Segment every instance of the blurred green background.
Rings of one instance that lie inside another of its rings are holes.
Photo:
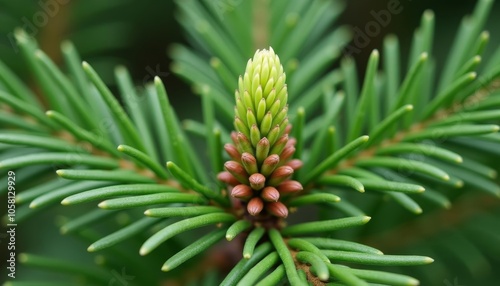
[[[164,81],[171,99],[181,119],[190,118],[201,119],[200,99],[194,95],[188,85],[170,72],[171,59],[167,56],[168,47],[175,42],[189,45],[180,26],[176,21],[176,9],[174,1],[148,0],[139,1],[129,0],[49,0],[27,1],[0,0],[0,58],[28,83],[32,83],[24,63],[13,44],[13,30],[17,27],[23,27],[38,40],[42,49],[57,62],[62,63],[59,48],[62,41],[66,39],[73,41],[83,59],[91,63],[107,83],[113,88],[114,84],[113,70],[116,65],[125,65],[130,71],[137,85],[142,85],[157,75]],[[381,48],[384,35],[393,33],[399,36],[403,58],[408,52],[412,36],[424,10],[431,9],[436,13],[436,39],[434,49],[438,66],[443,63],[462,17],[472,11],[476,1],[467,0],[455,1],[421,1],[401,0],[402,13],[391,16],[391,22],[375,37],[370,37],[368,45],[352,56],[357,62],[359,73],[363,73],[365,64],[372,49]],[[87,245],[67,237],[62,238],[55,224],[63,208],[56,208],[24,223],[17,228],[17,253],[29,250],[33,253],[50,253],[55,256],[77,260],[90,260],[94,259],[84,251]],[[372,10],[376,12],[387,8],[389,1],[351,0],[346,2],[346,9],[339,21],[335,24],[349,25],[363,29],[368,22],[373,20]],[[476,278],[460,271],[464,270],[458,266],[457,271],[445,280],[438,280],[435,285],[483,285],[496,282],[488,279],[477,282]],[[492,34],[489,47],[499,46],[500,41],[498,31],[500,24],[500,3],[496,2],[486,27],[490,30],[497,29],[497,34]],[[38,275],[52,278],[52,274],[19,268],[18,276]],[[78,213],[76,207],[63,211]],[[1,247],[1,256],[5,257],[5,247]],[[2,278],[6,276],[2,267]],[[489,48],[485,54],[492,53]]]
[[[17,27],[23,27],[30,33],[36,37],[42,49],[57,62],[61,62],[60,43],[66,39],[73,41],[81,54],[83,59],[91,63],[108,84],[113,85],[113,70],[115,66],[121,64],[129,68],[137,84],[141,85],[158,75],[166,82],[167,90],[181,112],[181,118],[200,117],[199,104],[191,104],[186,109],[182,102],[199,102],[182,80],[169,72],[171,60],[167,57],[167,48],[174,43],[188,43],[180,26],[176,21],[176,9],[174,1],[148,0],[139,1],[129,0],[110,0],[106,1],[90,0],[54,0],[18,1],[0,0],[0,58],[29,82],[29,76],[22,60],[13,45],[13,30]],[[389,24],[381,29],[377,36],[369,38],[368,45],[353,55],[361,74],[372,49],[381,48],[384,35],[393,33],[399,36],[403,56],[409,51],[409,47],[414,30],[419,24],[422,13],[427,9],[432,9],[436,15],[436,34],[439,38],[434,45],[435,52],[444,58],[438,58],[438,66],[443,62],[462,17],[472,11],[476,1],[467,0],[451,1],[422,1],[400,0],[401,13],[392,16]],[[374,20],[372,13],[385,9],[391,1],[349,0],[341,17],[334,25],[349,25],[364,30],[367,23]],[[496,3],[486,26],[491,28],[500,26],[500,20],[494,15],[500,15],[500,3]],[[500,40],[492,34],[489,47],[495,46]],[[213,0],[223,3],[229,0]],[[235,3],[239,1],[230,0]]]

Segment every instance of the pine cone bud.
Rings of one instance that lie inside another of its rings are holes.
[[[224,167],[228,171],[218,174],[218,179],[232,186],[231,193],[232,197],[248,202],[246,206],[248,214],[256,216],[263,212],[281,218],[288,217],[288,209],[280,200],[281,194],[297,192],[303,188],[299,182],[289,180],[295,170],[302,166],[302,162],[298,159],[290,160],[294,153],[296,140],[289,137],[291,126],[288,122],[288,96],[286,82],[286,76],[278,57],[271,48],[267,50],[258,50],[252,59],[248,61],[244,75],[238,78],[238,88],[235,93],[235,115],[234,126],[237,132],[231,132],[231,138],[234,145],[227,143],[224,147],[232,160],[225,163]]]
[[[252,174],[249,178],[249,183],[253,190],[261,190],[264,186],[266,181],[266,177],[259,173],[254,173],[256,174]]]
[[[289,137],[289,141],[288,139],[286,146],[284,147],[296,146],[294,145],[298,142],[297,141],[295,138],[291,137]],[[289,134],[289,130],[286,130],[285,134]],[[287,125],[290,126],[292,125]]]
[[[230,173],[226,171],[224,172],[220,172],[217,177],[218,179],[219,180],[229,185],[234,186],[240,183],[239,182],[231,173]]]
[[[266,204],[266,209],[267,211],[275,216],[283,218],[286,218],[288,215],[288,210],[286,206],[283,203],[279,202],[271,202]]]
[[[238,142],[237,135],[238,133],[234,131],[232,131],[230,135],[231,139],[232,140],[234,145],[237,146],[238,146]]]
[[[292,180],[289,180],[282,182],[277,188],[278,191],[283,194],[288,193],[292,193],[297,192],[302,190],[303,188],[300,182]]]
[[[270,154],[281,154],[287,143],[288,139],[288,134],[285,134],[279,138],[270,151]]]
[[[241,158],[241,156],[239,152],[235,146],[231,144],[225,144],[224,147],[225,150],[228,155],[235,161],[240,162]]]
[[[238,132],[236,137],[237,139],[237,147],[241,154],[242,153],[246,152],[250,153],[253,153],[253,149],[251,143],[248,138],[247,136],[240,132]]]
[[[280,157],[276,154],[272,154],[274,155],[271,155],[265,159],[261,167],[261,173],[265,176],[267,176],[271,174],[275,169],[280,161]]]
[[[287,124],[285,129],[285,133],[288,134],[290,134],[292,127],[292,125],[291,124]],[[293,144],[294,146],[296,142],[296,139]]]
[[[283,121],[286,117],[287,115],[288,107],[284,106],[286,107],[283,108],[274,116],[273,121],[273,125],[282,125]],[[278,103],[278,102],[279,101],[275,102]],[[286,128],[286,125],[285,126]]]
[[[291,167],[292,169],[297,170],[301,168],[303,166],[303,162],[301,160],[297,159],[293,159],[286,163],[286,165]]]
[[[258,143],[256,147],[256,156],[257,160],[259,163],[260,164],[267,158],[270,150],[270,146],[269,141],[266,137],[263,137]]]
[[[267,136],[270,143],[270,145],[272,145],[273,146],[278,138],[279,138],[280,134],[280,125],[275,125],[270,131]]]
[[[261,198],[266,201],[271,202],[275,202],[279,200],[280,196],[280,194],[278,190],[274,187],[269,186],[264,188],[261,193]]]
[[[261,138],[261,134],[259,129],[256,124],[252,124],[251,128],[250,129],[250,137],[252,145],[255,146],[257,145]]]
[[[281,153],[280,159],[284,162],[288,160],[294,154],[296,149],[295,148],[293,145],[289,146],[288,147],[288,143],[287,145],[283,150]]]
[[[253,191],[251,187],[247,185],[243,184],[238,184],[240,185],[236,185],[231,191],[231,196],[237,198],[244,199],[248,199],[252,197],[253,195]]]
[[[251,108],[247,108],[246,119],[247,117],[247,125],[249,128],[253,125],[256,125],[257,123],[257,119],[255,115],[253,110]]]
[[[259,141],[255,136],[252,137],[251,129],[254,124],[258,127],[260,136],[266,136],[272,127],[282,123],[287,116],[287,102],[288,96],[285,82],[286,78],[283,68],[278,57],[271,48],[268,50],[258,50],[255,54],[253,58],[248,61],[246,68],[245,73],[238,83],[238,89],[235,95],[236,101],[236,107],[235,128],[251,139],[254,148]],[[254,136],[258,132],[254,131]],[[278,137],[282,134],[278,134]]]
[[[263,136],[267,136],[272,126],[272,116],[271,112],[268,111],[264,116],[260,124],[260,131]]]
[[[229,161],[224,164],[224,166],[228,172],[236,178],[239,182],[244,184],[248,184],[248,174],[240,163],[233,161]]]
[[[270,176],[268,183],[271,186],[276,186],[280,184],[284,181],[288,179],[292,175],[294,171],[291,167],[287,166],[281,166],[276,169]]]
[[[249,153],[246,152],[241,155],[241,162],[248,174],[253,174],[258,172],[257,161],[253,155]]]
[[[257,197],[254,197],[249,201],[247,205],[247,209],[248,213],[254,216],[258,215],[262,210],[264,206],[264,204],[261,198]]]
[[[247,137],[249,137],[249,127],[244,123],[242,119],[236,116],[235,119],[234,123],[235,127],[238,132],[243,134]]]

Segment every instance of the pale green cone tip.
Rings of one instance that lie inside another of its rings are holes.
[[[283,131],[288,123],[287,119],[287,101],[288,97],[287,88],[285,83],[286,77],[278,56],[271,47],[269,49],[257,50],[253,58],[248,61],[244,75],[239,77],[238,88],[235,93],[236,106],[235,111],[239,122],[235,122],[235,127],[237,131],[247,134],[255,126],[259,127],[260,138],[267,136],[270,128],[276,125],[285,125],[280,128]],[[258,141],[256,137],[252,141],[254,147]]]

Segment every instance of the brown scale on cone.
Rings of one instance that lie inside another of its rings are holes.
[[[234,126],[236,130],[231,133],[232,144],[226,144],[224,148],[231,159],[224,164],[225,170],[218,175],[219,180],[227,184],[232,197],[240,201],[246,208],[246,213],[251,217],[267,217],[284,218],[288,216],[289,209],[281,200],[292,194],[303,190],[300,182],[291,180],[294,171],[302,167],[302,161],[293,158],[296,140],[290,137],[292,126],[288,124],[287,87],[285,83],[286,76],[280,63],[279,58],[271,48],[267,50],[258,50],[252,59],[248,61],[245,74],[239,78],[238,87],[235,93],[236,108]]]

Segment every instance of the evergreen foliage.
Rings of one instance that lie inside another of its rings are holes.
[[[387,36],[380,51],[372,51],[360,85],[353,58],[341,56],[352,35],[346,27],[329,30],[344,6],[341,1],[243,1],[222,11],[218,1],[176,0],[180,13],[178,19],[188,35],[191,47],[176,45],[170,51],[174,73],[185,79],[202,98],[203,122],[189,120],[182,124],[159,77],[138,91],[124,66],[114,70],[120,93],[117,98],[89,63],[82,62],[76,48],[67,41],[61,48],[66,64],[60,69],[23,30],[15,30],[16,42],[43,95],[38,96],[0,61],[0,192],[6,193],[7,170],[16,170],[17,185],[27,187],[17,194],[17,222],[21,222],[59,204],[77,210],[59,225],[63,234],[71,234],[88,244],[88,252],[98,252],[97,266],[30,254],[18,255],[23,264],[65,274],[73,284],[109,285],[111,269],[134,269],[134,278],[129,285],[157,285],[176,282],[211,285],[413,285],[433,283],[434,274],[449,272],[448,261],[456,260],[474,275],[493,263],[498,263],[499,241],[498,225],[500,186],[497,177],[500,141],[500,48],[490,57],[482,58],[490,34],[482,31],[493,1],[479,0],[471,16],[463,20],[451,47],[442,71],[436,68],[437,59],[433,55],[435,15],[426,10],[414,35],[409,58],[402,60],[397,36]],[[201,152],[193,146],[190,133],[207,141]],[[5,285],[42,285],[37,281],[15,281]],[[419,266],[408,276],[408,270],[401,266]],[[334,62],[340,61],[339,69],[330,70]],[[490,209],[478,216],[480,208]]]

